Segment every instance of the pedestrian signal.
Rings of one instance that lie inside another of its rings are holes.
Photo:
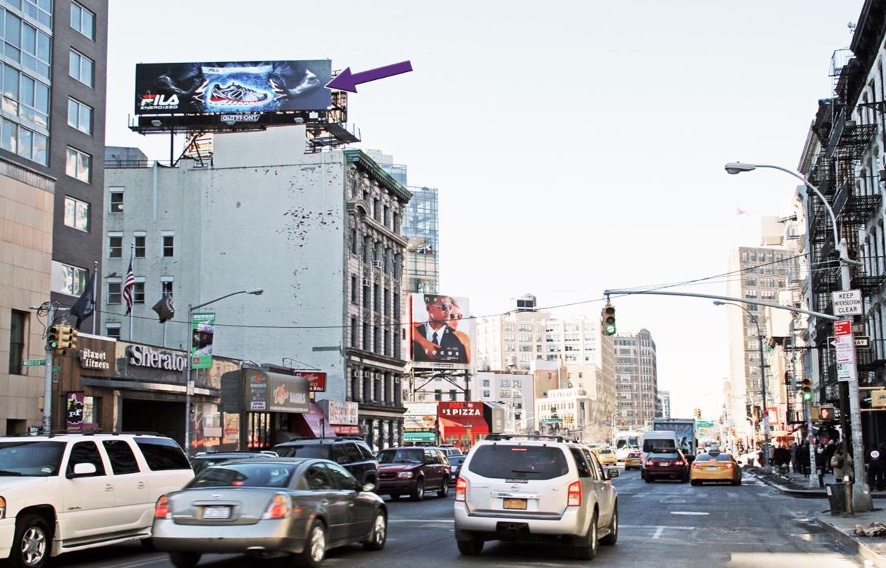
[[[611,304],[606,304],[602,310],[601,315],[601,330],[604,335],[610,336],[615,335],[617,330],[616,326],[615,309]]]
[[[806,378],[801,381],[801,394],[803,402],[810,402],[813,398],[812,384],[810,379]]]
[[[834,420],[834,406],[821,406],[819,410],[819,419],[824,422],[829,422]]]

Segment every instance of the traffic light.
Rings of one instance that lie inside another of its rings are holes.
[[[601,315],[601,330],[604,335],[610,336],[615,335],[617,330],[616,328],[615,309],[612,305],[607,303],[602,310]]]
[[[65,324],[58,325],[58,338],[56,350],[57,354],[64,354],[66,350],[71,347],[72,341],[72,326]]]
[[[701,417],[701,409],[699,408],[695,408],[694,411],[694,416],[696,419],[700,419]]]
[[[810,379],[804,378],[801,382],[801,394],[803,402],[810,402],[813,398],[812,384]]]
[[[59,343],[59,325],[53,325],[49,330],[47,337],[47,349],[54,351],[58,349]]]
[[[830,422],[834,420],[834,406],[821,406],[819,410],[819,419],[823,422]]]

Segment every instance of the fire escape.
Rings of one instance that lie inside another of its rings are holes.
[[[834,98],[821,100],[813,128],[822,148],[812,161],[807,177],[825,196],[837,220],[839,237],[846,241],[849,257],[858,260],[861,252],[859,236],[880,210],[881,200],[876,180],[858,178],[862,159],[877,131],[876,124],[858,124],[850,118],[852,110],[851,105],[864,85],[860,67],[855,59],[850,59],[832,75],[835,79]],[[841,289],[841,269],[834,243],[834,230],[830,215],[821,200],[814,197],[809,200],[808,226],[813,310],[833,314],[832,293]],[[836,402],[841,395],[837,379],[835,353],[828,341],[833,335],[833,322],[822,318],[815,318],[815,335],[824,392],[823,401]],[[863,298],[883,292],[886,279],[882,274],[866,274],[864,267],[852,265],[851,269],[850,288],[861,290]],[[874,361],[870,351],[857,351],[859,377],[885,362]],[[854,316],[860,322],[862,316]]]

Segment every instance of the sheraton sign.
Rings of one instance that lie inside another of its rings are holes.
[[[162,352],[155,351],[148,347],[140,345],[131,345],[127,347],[127,361],[130,366],[144,367],[154,369],[174,371],[183,371],[187,368],[188,359],[185,355],[180,353]]]

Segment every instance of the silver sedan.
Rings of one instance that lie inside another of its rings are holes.
[[[264,460],[229,461],[205,469],[181,490],[161,496],[155,505],[152,541],[157,550],[169,552],[171,561],[177,568],[190,568],[196,565],[204,553],[246,553],[259,557],[294,555],[305,565],[314,568],[320,565],[329,549],[357,542],[370,550],[380,550],[385,546],[387,530],[387,510],[384,501],[372,491],[372,485],[359,487],[357,480],[339,464],[325,459],[291,458],[273,458]]]

